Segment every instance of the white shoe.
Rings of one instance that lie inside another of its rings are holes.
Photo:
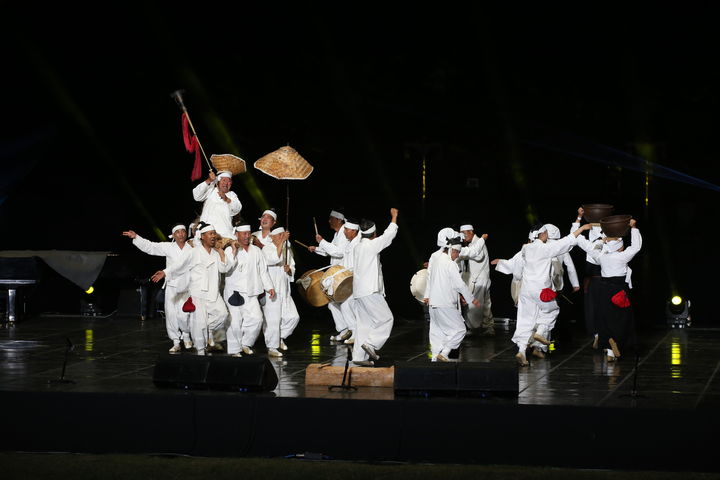
[[[370,357],[373,361],[378,361],[380,357],[379,356],[371,345],[367,344],[363,344],[361,347]]]
[[[254,354],[254,352],[250,347],[246,346],[242,346],[242,353],[247,354],[245,355],[250,355]]]
[[[193,342],[189,339],[185,339],[187,340],[184,340],[184,345],[186,350],[190,350],[193,346]]]
[[[352,334],[346,329],[345,329],[340,332],[330,337],[330,341],[337,342],[343,341],[343,340],[347,338]]]
[[[268,356],[275,357],[282,357],[283,355],[281,352],[274,348],[270,348],[269,350],[268,348]]]
[[[242,354],[240,353],[235,353],[230,355],[232,357],[242,357]]]
[[[181,347],[179,343],[178,344],[174,344],[169,350],[169,353],[178,353],[181,351]]]
[[[280,347],[279,345],[280,350],[286,351],[289,349],[282,338],[280,341]]]
[[[444,355],[441,353],[436,356],[436,361],[441,362],[450,362],[449,358],[448,358]]]
[[[346,339],[343,343],[347,345],[354,345],[355,341],[355,338],[348,338],[350,339]]]

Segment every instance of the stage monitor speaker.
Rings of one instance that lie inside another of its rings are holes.
[[[456,364],[452,362],[420,363],[399,362],[395,364],[394,379],[394,388],[396,393],[406,395],[424,395],[432,393],[437,394],[454,394],[457,389],[457,377]]]
[[[206,380],[210,364],[211,357],[207,356],[189,355],[178,355],[167,354],[159,356],[154,367],[153,378],[153,382],[156,386],[164,388],[203,389],[207,388]]]
[[[153,381],[156,386],[164,388],[203,389],[242,391],[255,392],[272,391],[277,387],[278,377],[271,363],[267,358],[259,357],[205,356],[179,354],[179,355],[166,354],[159,357],[154,367]]]
[[[263,357],[243,357],[221,356],[212,358],[206,380],[208,388],[222,390],[265,392],[274,390],[278,383],[278,377],[270,361]]]
[[[495,364],[476,362],[456,362],[414,363],[400,362],[395,364],[395,374],[394,385],[395,393],[401,395],[418,395],[422,396],[439,395],[468,396],[485,396],[489,395],[506,396],[517,396],[519,391],[518,384],[518,374],[516,366],[499,366]]]

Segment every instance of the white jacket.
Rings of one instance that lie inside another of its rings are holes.
[[[220,274],[225,273],[234,266],[235,260],[233,256],[225,256],[225,261],[221,261],[219,253],[212,248],[209,253],[201,244],[196,247],[192,248],[190,255],[186,256],[181,263],[176,264],[164,270],[167,279],[171,281],[179,275],[189,272],[189,292],[191,297],[204,299],[210,301],[215,301],[219,294]]]
[[[269,275],[265,257],[261,249],[251,244],[246,252],[242,247],[238,249],[235,257],[236,263],[228,272],[225,277],[225,287],[229,290],[235,290],[244,295],[251,296],[259,295],[264,291],[268,291],[274,288],[273,284]],[[232,248],[228,246],[225,250],[226,256],[232,256]]]
[[[149,255],[166,257],[166,268],[170,268],[174,265],[182,263],[185,257],[191,254],[192,248],[190,244],[186,243],[182,250],[176,242],[152,242],[138,235],[131,241],[138,249]],[[168,285],[180,292],[184,292],[188,289],[189,281],[189,275],[187,274],[181,274],[172,279],[166,279],[163,286]]]
[[[382,234],[373,239],[366,238],[362,238],[354,249],[353,256],[354,263],[353,272],[353,298],[360,298],[365,297],[376,293],[381,293],[384,297],[384,285],[382,271],[382,267],[379,256],[380,252],[389,246],[397,234],[398,228],[397,224],[391,222]]]
[[[340,231],[335,232],[332,241],[328,243],[324,238],[314,252],[322,256],[330,256],[330,266],[341,264],[346,248],[349,243],[344,233],[344,226],[338,230]]]
[[[436,256],[432,266],[428,268],[428,281],[427,285],[426,296],[429,300],[431,307],[445,307],[458,308],[458,294],[462,295],[466,302],[470,303],[473,299],[472,293],[462,279],[456,262],[452,260],[447,253],[441,253]]]
[[[230,199],[229,203],[220,198],[216,184],[213,183],[209,184],[203,181],[193,189],[193,196],[195,200],[204,202],[200,220],[213,226],[218,234],[226,238],[234,238],[234,229],[232,223],[232,217],[240,213],[242,206],[236,194],[231,191],[225,195]]]

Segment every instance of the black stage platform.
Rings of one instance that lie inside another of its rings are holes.
[[[262,394],[158,389],[153,384],[153,367],[158,357],[170,347],[161,318],[142,321],[127,317],[32,317],[0,331],[0,400],[3,430],[0,446],[3,450],[158,453],[222,456],[285,456],[308,451],[342,459],[549,465],[604,468],[719,470],[714,458],[716,429],[720,422],[720,329],[657,329],[641,332],[637,371],[633,354],[609,366],[575,324],[563,327],[556,350],[548,359],[532,361],[531,367],[519,369],[519,397],[418,398],[396,397],[392,388],[359,387],[354,393],[304,385],[305,369],[309,363],[345,364],[346,347],[330,345],[331,322],[319,312],[315,318],[304,319],[289,341],[285,358],[271,360],[280,380],[276,391]],[[386,362],[429,362],[425,321],[397,319],[391,338],[380,353]],[[512,323],[498,322],[496,337],[467,337],[459,361],[514,365],[515,347],[509,342]],[[68,340],[74,345],[64,377],[74,383],[58,383]],[[265,355],[260,338],[257,355]]]

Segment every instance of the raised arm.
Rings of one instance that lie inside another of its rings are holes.
[[[642,237],[640,233],[639,229],[636,228],[636,222],[633,218],[630,222],[631,226],[631,245],[626,248],[621,252],[617,253],[627,262],[630,262],[635,255],[641,250],[642,244]]]
[[[563,255],[562,259],[566,269],[569,279],[574,291],[579,291],[579,282],[577,272],[573,261],[571,256],[569,252]]]
[[[196,186],[193,190],[193,196],[196,201],[202,201],[206,200],[215,185],[215,181],[216,177],[214,172],[210,171],[207,179]]]
[[[394,208],[390,208],[391,218],[391,222],[382,234],[374,239],[371,243],[373,249],[377,254],[389,246],[397,235],[398,228],[397,223],[398,209]]]
[[[135,246],[144,253],[155,256],[167,256],[168,252],[166,248],[172,245],[171,242],[152,242],[144,238],[137,234],[136,234],[132,241]],[[135,232],[129,231],[133,233]]]

